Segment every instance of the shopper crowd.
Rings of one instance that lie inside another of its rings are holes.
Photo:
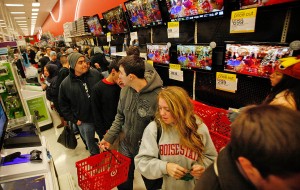
[[[265,190],[278,189],[300,189],[300,125],[298,124],[300,116],[300,58],[283,59],[270,78],[272,89],[261,105],[244,107],[238,114],[231,114],[232,123],[231,140],[227,146],[218,153],[210,136],[208,128],[199,116],[195,115],[192,103],[187,92],[183,88],[174,86],[163,87],[163,83],[157,71],[141,57],[138,47],[130,46],[127,50],[127,55],[119,60],[107,61],[101,47],[87,48],[83,51],[77,48],[64,47],[60,48],[42,48],[32,47],[23,52],[31,64],[41,69],[41,74],[45,79],[40,86],[46,91],[47,99],[52,102],[61,119],[58,128],[69,125],[79,132],[84,143],[91,156],[111,148],[114,143],[119,140],[118,151],[131,159],[127,181],[117,187],[118,189],[133,190],[134,170],[136,169],[142,176],[147,190],[163,189],[170,190],[179,190],[188,189],[204,190],[261,189]],[[95,133],[101,141],[95,140]]]

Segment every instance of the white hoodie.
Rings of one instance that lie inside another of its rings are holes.
[[[179,134],[175,128],[168,129],[167,131],[162,130],[161,136],[159,140],[159,145],[157,145],[157,125],[155,121],[152,121],[146,128],[144,131],[142,140],[138,155],[135,158],[135,165],[137,170],[145,177],[149,179],[155,179],[163,177],[163,190],[190,190],[194,189],[195,184],[195,180],[186,181],[182,180],[178,180],[168,175],[166,169],[166,165],[168,162],[175,163],[189,170],[191,169],[194,164],[198,164],[202,165],[206,168],[210,165],[217,156],[216,150],[209,134],[207,126],[202,122],[198,124],[198,133],[202,135],[202,139],[204,146],[203,160],[201,161],[197,153],[187,148],[180,145],[179,142]],[[160,158],[157,157],[159,153]]]

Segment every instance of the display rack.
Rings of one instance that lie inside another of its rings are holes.
[[[15,189],[22,189],[22,187],[17,186],[22,182],[34,179],[43,180],[42,184],[36,184],[39,186],[44,187],[45,190],[58,190],[59,188],[57,177],[55,174],[55,170],[52,158],[48,158],[48,153],[46,145],[46,140],[42,135],[41,140],[42,146],[21,148],[7,149],[3,150],[2,153],[4,156],[15,152],[21,152],[21,154],[29,154],[33,150],[37,150],[42,151],[42,162],[29,162],[20,164],[16,164],[7,166],[0,166],[0,182],[1,186],[11,186]]]
[[[15,80],[16,86],[20,95],[24,110],[27,116],[32,115],[36,117],[38,126],[42,132],[43,131],[53,127],[53,123],[46,103],[46,97],[45,93],[42,89],[41,86],[36,86],[31,84],[27,84],[25,80],[22,78],[20,76],[17,72],[16,66],[15,66],[11,65],[13,76]]]

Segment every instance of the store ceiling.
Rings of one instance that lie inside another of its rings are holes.
[[[50,13],[50,12],[57,2],[59,0],[0,0],[1,5],[3,12],[0,9],[0,20],[4,20],[0,22],[1,23],[2,23],[6,21],[7,22],[9,16],[11,18],[12,22],[14,22],[17,24],[14,24],[14,28],[16,28],[19,35],[27,35],[36,34]],[[21,4],[24,6],[6,6],[6,4]],[[40,7],[33,7],[31,3],[40,3]],[[10,12],[23,12],[25,13],[17,14],[13,14]],[[5,32],[5,24],[1,24],[1,26]],[[7,13],[8,17],[5,18],[5,10]],[[36,15],[36,21],[33,20]],[[33,10],[33,8],[35,8],[39,10]],[[17,18],[15,17],[23,17],[21,18]],[[6,27],[8,24],[6,22]]]

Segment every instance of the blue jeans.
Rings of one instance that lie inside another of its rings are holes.
[[[93,123],[82,123],[79,127],[78,125],[79,130],[87,145],[89,151],[91,155],[99,154],[100,153],[99,148],[95,141],[95,127]]]

